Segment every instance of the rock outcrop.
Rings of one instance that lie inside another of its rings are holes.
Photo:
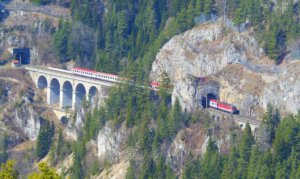
[[[28,2],[14,0],[6,3],[0,3],[4,7],[3,11],[7,12],[7,15],[3,18],[2,18],[0,30],[0,55],[1,59],[7,59],[11,58],[12,48],[31,48],[31,63],[36,64],[43,64],[44,62],[53,63],[55,64],[55,60],[54,51],[49,46],[52,42],[52,36],[58,24],[60,18],[70,18],[70,10],[56,6],[38,6]]]
[[[23,141],[33,141],[37,139],[38,135],[41,125],[40,120],[42,118],[48,118],[43,115],[47,114],[50,118],[52,113],[48,113],[46,106],[44,106],[42,102],[42,98],[39,97],[40,95],[31,82],[30,78],[26,76],[26,71],[22,69],[14,69],[4,70],[3,68],[0,72],[0,89],[1,93],[0,98],[1,101],[0,106],[3,112],[0,116],[0,120],[4,123],[2,129],[7,132],[9,140],[9,146],[12,147]]]
[[[173,99],[178,98],[183,108],[189,111],[192,111],[202,106],[202,101],[208,93],[214,94],[219,100],[234,104],[238,107],[242,115],[259,118],[268,103],[271,103],[285,112],[296,113],[300,106],[300,102],[299,81],[297,77],[299,72],[296,67],[300,62],[294,61],[289,61],[277,67],[266,55],[253,36],[251,29],[244,32],[238,32],[227,26],[226,27],[221,20],[213,24],[209,23],[200,25],[186,32],[171,39],[160,51],[157,55],[152,67],[150,78],[153,81],[159,81],[162,73],[166,72],[174,86],[173,95]]]
[[[230,132],[234,131],[234,122],[231,118],[227,120],[215,120],[209,129],[204,127],[203,123],[200,122],[193,124],[187,128],[185,128],[178,132],[176,136],[173,140],[171,144],[168,148],[166,154],[167,158],[167,162],[170,164],[171,168],[179,174],[183,172],[181,171],[186,163],[189,157],[194,156],[192,157],[197,158],[201,156],[205,153],[206,149],[210,136],[211,136],[218,146],[221,153],[227,153],[230,147],[229,143],[230,139]],[[236,132],[240,132],[238,128],[236,128]]]
[[[115,161],[119,160],[125,150],[126,143],[130,130],[127,128],[125,123],[122,124],[120,128],[116,129],[113,127],[112,122],[107,122],[105,126],[99,131],[96,142],[97,146],[97,155],[100,161],[102,161],[102,162],[106,160],[111,161]]]

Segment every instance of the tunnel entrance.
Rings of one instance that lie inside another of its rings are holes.
[[[16,48],[14,49],[13,50],[13,55],[14,55],[16,60],[20,61],[20,64],[25,65],[30,64],[30,49],[28,48]]]
[[[97,88],[93,86],[93,88],[92,86],[89,91],[88,100],[92,103],[90,104],[94,104],[97,96],[98,94],[98,89]]]
[[[72,95],[73,91],[72,84],[68,81],[66,81],[63,86],[62,103],[62,108],[71,108],[72,106]]]
[[[218,100],[218,96],[212,93],[208,93],[207,95],[202,97],[201,99],[201,103],[203,107],[203,108],[207,108],[209,103],[209,100],[213,99]]]
[[[39,77],[38,80],[37,85],[38,89],[44,89],[48,87],[47,78],[46,80],[45,75],[44,77],[43,75]]]
[[[58,80],[54,78],[54,79],[51,80],[50,87],[50,103],[49,103],[50,105],[53,104],[59,103],[60,89],[60,85]]]
[[[82,84],[78,84],[76,88],[76,90],[75,94],[76,92],[75,96],[76,94],[75,101],[75,108],[78,109],[82,107],[83,100],[86,98],[86,92],[85,88]]]

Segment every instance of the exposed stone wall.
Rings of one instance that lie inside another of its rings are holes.
[[[150,79],[154,81],[160,77],[163,72],[167,73],[174,87],[173,94],[173,99],[178,98],[183,108],[191,111],[200,106],[199,105],[200,94],[209,88],[217,93],[221,101],[227,102],[235,105],[239,108],[242,115],[260,118],[267,104],[270,103],[286,112],[296,113],[300,109],[299,72],[300,61],[286,61],[282,64],[277,66],[265,55],[263,50],[256,41],[251,30],[239,33],[224,25],[221,20],[213,24],[208,23],[194,28],[174,37],[168,42],[164,46],[157,55],[152,67]],[[207,87],[195,86],[194,81],[190,76],[195,78],[204,77],[215,81],[220,85],[213,87]]]

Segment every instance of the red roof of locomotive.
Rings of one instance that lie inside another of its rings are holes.
[[[19,64],[21,62],[18,60],[12,60],[12,63],[15,64]]]
[[[214,102],[218,102],[218,101],[214,99],[210,99],[210,101]]]
[[[159,87],[161,85],[159,83],[155,82],[151,82],[150,85],[153,86]]]

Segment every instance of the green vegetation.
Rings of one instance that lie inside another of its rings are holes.
[[[194,25],[194,18],[202,13],[209,14],[215,12],[213,1],[209,0],[191,0],[187,1],[169,0],[144,0],[134,1],[121,0],[109,1],[107,14],[104,14],[104,6],[101,1],[72,0],[71,3],[73,22],[61,22],[54,36],[54,46],[57,52],[58,57],[62,63],[73,58],[80,64],[90,68],[96,67],[97,70],[113,73],[122,71],[129,73],[132,67],[138,67],[142,73],[139,77],[146,81],[151,64],[156,54],[163,44],[173,36],[190,28]]]
[[[38,166],[39,172],[35,172],[31,173],[28,177],[28,179],[47,179],[45,178],[54,179],[62,179],[62,177],[57,174],[54,168],[49,167],[46,163],[42,162],[41,164],[40,162]]]
[[[8,138],[6,134],[5,134],[1,136],[0,141],[0,163],[5,163],[8,158],[7,145],[8,147]]]
[[[241,140],[238,144],[231,146],[230,154],[224,155],[220,155],[216,145],[211,139],[208,145],[207,151],[203,158],[188,163],[185,168],[183,174],[183,178],[230,178],[299,178],[300,170],[300,164],[299,160],[300,152],[300,116],[289,116],[281,121],[274,130],[275,134],[274,140],[271,144],[270,149],[262,150],[260,145],[255,141],[253,136],[251,133],[249,124],[247,125],[243,133]],[[262,125],[267,125],[268,130],[275,124],[268,121],[273,120],[265,116],[266,122]],[[274,131],[268,131],[271,133]],[[270,114],[267,113],[266,116]]]
[[[61,22],[54,36],[54,47],[57,52],[57,57],[63,62],[73,59],[80,65],[90,68],[94,68],[98,70],[113,73],[124,71],[129,71],[131,64],[139,65],[143,73],[144,80],[146,80],[153,60],[160,48],[171,38],[175,35],[181,33],[195,25],[196,18],[201,16],[205,19],[210,19],[211,15],[223,15],[225,10],[226,17],[232,18],[236,26],[241,28],[245,22],[254,29],[257,37],[268,56],[279,64],[287,53],[286,48],[287,41],[294,39],[299,36],[300,31],[299,16],[300,2],[295,3],[291,0],[287,2],[279,0],[277,5],[269,1],[255,0],[244,1],[236,0],[219,1],[209,0],[189,0],[185,1],[175,0],[141,0],[137,1],[121,0],[112,0],[108,1],[108,10],[105,14],[104,6],[102,1],[76,0],[71,0],[71,7],[73,22]]]
[[[41,118],[41,126],[38,137],[37,141],[36,150],[36,154],[39,159],[41,159],[45,157],[49,151],[52,143],[53,135],[54,137],[55,128],[54,123],[47,120]]]
[[[235,12],[231,14],[233,18],[236,25],[242,24],[247,21],[253,26],[256,32],[258,40],[262,43],[265,50],[269,57],[274,60],[278,65],[282,60],[286,54],[286,44],[288,40],[293,40],[299,36],[300,30],[299,32],[300,26],[298,19],[299,17],[299,10],[300,2],[296,3],[292,0],[284,1],[278,0],[276,6],[271,2],[267,1],[253,0],[245,1],[233,0],[228,1],[228,8],[229,12]]]
[[[14,166],[15,162],[13,161],[7,161],[6,163],[1,165],[0,172],[0,178],[7,179],[17,179],[19,174],[18,173],[14,168]]]
[[[53,46],[58,60],[62,63],[67,62],[73,59],[80,66],[110,73],[118,73],[133,80],[134,84],[147,85],[150,69],[155,56],[159,50],[170,38],[189,29],[199,22],[199,18],[209,20],[212,15],[222,16],[224,12],[227,18],[232,19],[236,27],[241,31],[245,25],[252,27],[258,39],[268,56],[274,60],[276,64],[280,64],[286,53],[286,46],[289,41],[297,38],[300,32],[299,17],[300,2],[295,3],[291,0],[287,1],[278,0],[276,6],[272,1],[258,0],[228,0],[224,1],[208,0],[108,0],[105,5],[99,0],[32,0],[35,4],[43,5],[55,3],[71,8],[72,19],[68,20],[61,19],[57,28],[53,35]],[[73,152],[73,165],[69,171],[71,178],[80,179],[95,174],[101,170],[101,164],[94,162],[91,168],[87,167],[86,157],[87,153],[86,144],[95,137],[108,121],[117,129],[123,124],[132,130],[127,142],[127,147],[137,149],[142,161],[131,160],[126,176],[127,179],[142,178],[176,178],[177,171],[173,171],[162,148],[170,143],[174,138],[179,130],[198,122],[207,127],[213,123],[200,112],[190,113],[182,112],[178,99],[171,106],[171,97],[165,89],[170,87],[170,80],[167,73],[162,73],[160,81],[162,88],[159,92],[139,88],[131,84],[122,84],[110,89],[110,96],[101,108],[89,109],[85,106],[86,114],[83,127],[78,136],[78,141],[72,144],[65,142],[61,130],[58,134],[57,142],[53,140],[55,130],[53,124],[47,120],[43,120],[38,138],[36,150],[37,157],[41,159],[49,153],[51,164],[55,165],[58,161]],[[217,143],[211,135],[209,139],[206,152],[201,158],[190,157],[182,173],[183,178],[300,178],[300,116],[289,116],[282,120],[278,110],[268,106],[263,125],[259,130],[259,134],[255,140],[248,124],[240,137],[232,134],[231,148],[228,154],[220,154]],[[53,178],[61,178],[44,163],[39,166],[40,173],[31,174],[30,178],[44,178],[49,175]],[[17,174],[13,169],[13,163],[9,161],[1,169],[0,176],[6,175],[16,178]],[[3,139],[0,154],[1,162],[7,161],[6,144]]]

